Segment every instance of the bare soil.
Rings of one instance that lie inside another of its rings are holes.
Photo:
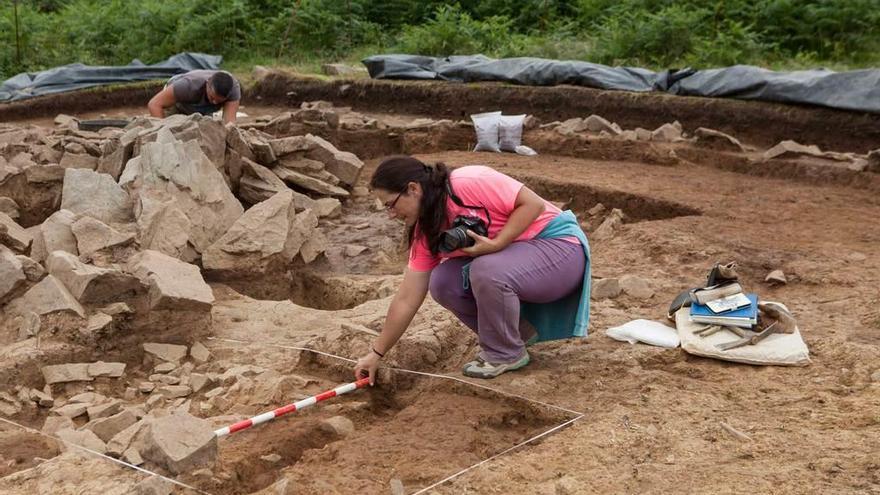
[[[339,148],[354,151],[367,162],[358,184],[365,186],[381,155],[388,151],[416,153],[423,160],[453,165],[486,164],[515,177],[550,200],[568,204],[590,232],[600,223],[588,213],[597,203],[624,211],[626,221],[613,237],[591,242],[593,277],[635,275],[647,280],[655,294],[645,300],[626,295],[592,302],[589,338],[540,344],[530,349],[532,365],[488,382],[497,392],[385,369],[379,385],[221,440],[220,460],[210,476],[192,472],[179,478],[210,493],[388,493],[391,479],[398,479],[409,494],[572,418],[572,414],[503,394],[527,397],[585,414],[573,425],[480,466],[434,489],[433,493],[779,493],[880,493],[880,253],[880,186],[876,176],[796,161],[761,164],[744,155],[727,154],[680,143],[650,144],[594,139],[568,140],[536,130],[524,139],[540,156],[467,152],[472,129],[397,138],[383,133],[331,132]],[[343,215],[321,226],[337,249],[303,270],[252,280],[216,280],[212,327],[204,339],[216,361],[260,366],[281,373],[293,373],[309,382],[295,394],[314,394],[350,380],[350,363],[293,349],[302,346],[354,359],[367,350],[405,265],[401,226],[388,219],[371,197],[357,194],[344,205]],[[606,337],[605,329],[640,317],[664,322],[668,303],[682,290],[700,284],[714,262],[738,261],[743,285],[764,299],[782,301],[794,312],[813,359],[807,367],[751,366],[695,357],[681,351],[621,343]],[[721,103],[661,103],[662,111],[633,96],[620,125],[651,128],[684,112],[701,125],[732,131],[757,153],[784,137],[858,153],[876,146],[876,117],[800,109],[740,102],[749,113],[713,115]],[[395,367],[454,376],[477,348],[473,334],[429,300],[387,362]],[[0,491],[26,493],[38,486],[29,478],[2,477],[33,467],[59,452],[40,437],[5,427],[0,432]],[[226,411],[212,411],[218,427],[302,397],[243,393]],[[520,100],[508,110],[563,115],[584,92],[558,87],[538,100]],[[411,120],[417,105],[398,93],[371,101],[358,101],[378,118]],[[131,384],[149,372],[149,363],[120,337],[118,348],[93,349],[92,357],[113,356],[131,363]],[[478,90],[507,111],[498,99],[526,89],[481,85]],[[349,435],[326,429],[321,421],[344,414],[355,426]],[[137,106],[83,112],[82,117],[144,113]],[[70,353],[70,349],[46,348],[31,358],[38,364]],[[770,270],[783,269],[789,284],[773,287],[762,280]],[[286,106],[252,105],[244,110],[254,115],[283,113]],[[41,389],[40,377],[23,372],[9,375]],[[121,395],[124,384],[95,384],[101,393]],[[0,357],[7,368],[21,358],[8,347]],[[368,248],[353,257],[339,253],[349,244]],[[39,429],[43,418],[36,415],[16,419]],[[745,441],[726,432],[723,421],[749,437]],[[618,101],[623,96],[602,94],[588,101]],[[339,82],[324,86],[325,95],[341,90]],[[447,101],[461,96],[461,88],[452,88]],[[51,126],[43,117],[29,121]]]

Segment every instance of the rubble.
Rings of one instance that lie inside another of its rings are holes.
[[[21,260],[11,250],[0,244],[0,303],[3,303],[19,295],[19,291],[24,287],[28,279],[25,274]]]
[[[191,347],[189,352],[194,361],[200,364],[207,362],[211,357],[209,350],[200,342],[197,342]]]
[[[672,142],[682,139],[682,134],[683,130],[681,124],[677,121],[670,123],[666,123],[654,130],[651,134],[651,141]]]
[[[176,414],[156,419],[149,424],[145,439],[145,446],[141,454],[145,459],[155,462],[175,474],[179,474],[199,468],[213,465],[217,455],[217,439],[213,431],[206,421],[194,417],[188,414]]]
[[[800,144],[792,140],[785,140],[764,152],[763,156],[764,160],[787,158],[792,158],[800,156],[804,156],[822,157],[823,153],[817,146],[813,145],[808,146]]]
[[[30,289],[21,297],[12,301],[7,307],[10,314],[18,314],[22,315],[29,311],[41,316],[57,312],[64,312],[73,313],[81,317],[85,318],[85,310],[59,279],[49,274]]]
[[[79,214],[93,218],[105,223],[127,223],[133,220],[132,215],[132,204],[129,195],[115,181],[110,175],[81,169],[67,169],[65,173],[63,183],[61,208]]]
[[[114,269],[101,268],[81,262],[75,255],[62,251],[55,251],[49,255],[46,264],[50,274],[60,280],[75,298],[81,303],[105,303],[131,297],[139,291],[141,285],[137,278]]]
[[[243,200],[250,204],[256,204],[269,199],[279,192],[289,190],[286,184],[280,178],[267,168],[255,162],[245,158],[242,158],[243,165],[242,170],[242,175],[239,187],[239,193]]]
[[[610,298],[614,298],[620,295],[622,289],[617,278],[604,278],[602,279],[596,279],[592,281],[590,294],[591,299],[598,300]]]
[[[124,403],[120,400],[113,400],[100,404],[88,406],[87,413],[90,421],[96,419],[109,417],[117,414],[123,410]]]
[[[72,231],[72,226],[76,220],[76,214],[68,210],[61,209],[51,215],[39,226],[31,228],[34,243],[32,248],[30,257],[39,262],[45,261],[49,254],[54,251],[65,251],[78,256],[78,251],[76,239]]]
[[[355,429],[354,424],[351,420],[344,416],[335,416],[322,421],[321,426],[322,430],[326,431],[333,434],[338,437],[345,437],[353,433]]]
[[[106,445],[95,433],[89,430],[76,430],[64,429],[56,432],[56,437],[67,443],[77,445],[98,453],[102,454],[106,453]]]
[[[31,244],[32,238],[30,234],[13,220],[11,217],[4,213],[0,212],[0,244],[3,244],[20,253],[26,252]]]
[[[94,171],[98,165],[98,158],[95,157],[88,154],[75,153],[69,152],[65,152],[59,164],[62,168],[69,169],[82,169]]]
[[[0,197],[0,213],[4,214],[14,221],[18,220],[20,216],[19,206],[12,198],[4,197]]]
[[[616,123],[612,123],[600,116],[596,115],[591,115],[583,120],[582,124],[585,129],[594,133],[605,132],[613,136],[621,134],[622,130]]]
[[[179,142],[167,128],[160,128],[155,142],[145,144],[141,154],[129,161],[120,179],[120,185],[127,189],[135,202],[135,212],[140,230],[139,244],[148,249],[154,249],[187,261],[193,261],[193,253],[197,255],[209,247],[243,212],[242,206],[232,193],[223,176],[203,152],[196,141]]]
[[[184,385],[168,385],[161,387],[159,387],[156,391],[167,399],[174,399],[188,396],[192,393],[192,389],[188,386]]]
[[[40,432],[42,432],[50,435],[54,435],[58,431],[65,429],[69,429],[71,430],[75,429],[75,424],[72,419],[66,416],[48,416],[45,420]]]
[[[141,281],[149,286],[150,308],[155,309],[175,309],[197,311],[209,311],[214,301],[214,297],[210,287],[205,283],[198,267],[156,251],[146,250],[132,257],[128,265],[128,271],[138,277]]]
[[[86,328],[86,332],[90,334],[104,330],[112,324],[113,320],[112,316],[106,314],[101,312],[99,312],[89,316]]]
[[[88,404],[82,403],[74,403],[68,404],[58,407],[52,410],[53,413],[63,417],[71,419],[80,416],[87,413]]]
[[[620,209],[614,208],[592,235],[590,239],[599,240],[604,240],[613,237],[614,233],[623,225],[624,214]]]
[[[20,403],[16,398],[5,392],[0,392],[0,414],[10,417],[19,414],[22,408]]]
[[[114,434],[107,442],[107,453],[112,456],[119,457],[123,455],[131,446],[136,437],[146,425],[148,421],[142,420],[133,423]]]
[[[99,220],[88,216],[84,216],[75,221],[71,226],[71,230],[75,237],[79,254],[83,256],[88,256],[102,250],[130,244],[135,240],[135,234],[120,232]]]
[[[142,346],[145,352],[157,358],[162,361],[170,363],[179,363],[187,354],[187,347],[181,345],[158,343],[144,343]]]
[[[25,311],[23,315],[19,315],[14,318],[13,321],[18,323],[18,341],[26,340],[27,339],[38,336],[42,328],[42,319],[39,315],[31,311]]]
[[[39,282],[46,274],[45,268],[38,262],[24,255],[17,255],[16,258],[21,264],[22,270],[26,278],[30,282]]]
[[[91,431],[106,444],[112,440],[117,434],[136,423],[137,419],[134,413],[129,410],[123,410],[123,411],[108,417],[93,420],[86,424],[83,429]]]
[[[111,362],[107,363],[102,361],[88,364],[87,373],[92,377],[106,377],[117,378],[121,377],[124,372],[126,365],[125,363],[115,362]]]
[[[696,141],[697,145],[725,151],[741,152],[745,152],[746,150],[740,141],[733,137],[722,132],[712,129],[700,127],[695,132]]]
[[[298,213],[290,191],[281,191],[269,199],[254,206],[238,219],[221,238],[204,253],[203,264],[206,269],[232,271],[263,273],[271,267],[283,266],[291,261],[299,252],[306,240],[315,234],[318,221],[313,211],[307,210]]]
[[[773,270],[765,277],[764,281],[773,284],[778,284],[782,285],[787,284],[787,278],[782,270]]]

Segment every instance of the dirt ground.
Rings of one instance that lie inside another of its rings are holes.
[[[400,480],[407,494],[419,490],[582,414],[572,425],[483,464],[429,491],[443,494],[768,493],[880,493],[880,252],[880,197],[874,187],[838,184],[805,175],[784,177],[722,169],[718,154],[678,144],[651,148],[651,154],[687,148],[687,160],[641,160],[629,143],[605,143],[610,154],[597,158],[596,151],[551,153],[527,141],[539,156],[466,152],[466,141],[445,149],[424,145],[417,158],[454,165],[485,164],[517,178],[548,199],[569,204],[590,233],[597,226],[588,213],[597,203],[622,209],[627,219],[612,237],[590,241],[594,279],[634,275],[646,280],[654,295],[643,299],[627,295],[592,301],[589,338],[538,344],[530,349],[531,365],[482,384],[495,390],[400,371],[384,370],[379,385],[221,440],[219,462],[210,473],[187,473],[177,479],[212,494],[389,493],[391,480]],[[305,271],[256,280],[210,280],[215,296],[210,333],[204,341],[215,359],[283,373],[293,371],[303,380],[293,397],[261,392],[258,379],[226,410],[205,414],[219,427],[351,380],[351,363],[294,349],[303,346],[354,360],[368,348],[403,271],[402,229],[361,192],[345,203],[342,216],[321,225],[335,249]],[[741,283],[763,299],[784,302],[794,313],[813,361],[806,367],[749,366],[692,356],[680,350],[622,343],[605,336],[606,329],[639,318],[664,321],[669,303],[681,290],[701,284],[714,262],[738,261]],[[126,468],[69,453],[60,455],[47,439],[0,425],[0,493],[75,493],[39,469],[41,459],[91,466],[99,480],[143,477]],[[477,349],[473,335],[430,299],[387,361],[394,367],[455,377]],[[141,114],[140,107],[127,107],[78,115],[81,119]],[[331,431],[322,421],[342,413],[353,422],[354,432]],[[357,185],[365,186],[380,156],[360,156],[367,162]],[[253,116],[279,114],[285,107],[251,106],[243,110]],[[115,348],[108,355],[130,360],[141,375],[138,353]],[[768,285],[763,278],[776,268],[785,271],[787,285]],[[417,116],[366,112],[385,121],[408,121]],[[341,256],[342,246],[366,247],[360,255]],[[744,440],[728,433],[720,424],[727,423],[750,438]],[[43,417],[17,418],[39,430]],[[29,122],[50,127],[53,119],[37,118]],[[120,386],[95,384],[100,391]]]

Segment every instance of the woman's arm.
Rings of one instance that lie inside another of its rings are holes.
[[[371,385],[375,383],[375,375],[381,355],[386,354],[395,345],[409,325],[427,295],[431,271],[420,272],[407,269],[402,282],[389,307],[380,335],[374,342],[370,353],[359,359],[355,367],[355,378],[359,379],[369,375]]]
[[[476,256],[493,253],[504,249],[525,231],[545,210],[545,203],[543,199],[524,185],[517,195],[513,210],[510,215],[507,222],[495,238],[491,239],[476,234],[471,231],[466,232],[477,242],[473,246],[461,250],[471,256]]]

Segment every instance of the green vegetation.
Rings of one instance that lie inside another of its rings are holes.
[[[875,66],[880,62],[880,0],[462,0],[458,2],[399,0],[0,0],[0,80],[25,70],[30,71],[76,62],[91,64],[125,64],[136,58],[151,64],[183,50],[224,55],[227,66],[243,68],[255,63],[313,68],[321,61],[354,60],[373,53],[410,53],[439,56],[480,53],[496,57],[527,56],[583,60],[612,65],[630,65],[659,69],[688,66],[700,68],[748,63],[774,68],[829,67],[841,69]],[[15,23],[17,9],[18,36]]]

